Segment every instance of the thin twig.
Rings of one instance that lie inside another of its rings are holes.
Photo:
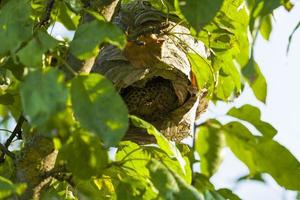
[[[55,0],[49,0],[47,3],[45,10],[45,14],[43,18],[41,20],[37,25],[37,27],[40,27],[45,25],[49,23],[50,18],[51,14],[51,12],[54,6]]]
[[[12,142],[16,135],[19,140],[22,136],[21,137],[22,131],[22,126],[26,119],[21,115],[18,120],[16,125],[13,131],[11,131],[5,130],[12,133],[6,141],[4,145],[2,144],[1,143],[0,148],[2,152],[0,155],[0,162],[3,162],[4,160],[5,155],[7,155],[13,158],[15,157],[13,153],[8,150],[8,148]]]
[[[4,145],[0,143],[0,148],[2,152],[3,153],[5,153],[1,155],[4,155],[5,154],[14,159],[15,157],[14,153],[13,153],[6,148],[5,145]],[[0,161],[3,161],[2,157],[1,159],[0,157]]]
[[[74,76],[78,75],[78,74],[66,60],[58,56],[56,57],[54,57],[58,59],[58,61],[60,61],[63,65],[64,66],[65,66],[68,71]]]
[[[18,138],[21,138],[22,131],[22,127],[23,123],[27,120],[22,116],[24,115],[21,115],[18,120],[16,125],[13,131],[12,132],[12,133],[5,143],[5,146],[7,149],[12,142],[15,137],[18,136]]]

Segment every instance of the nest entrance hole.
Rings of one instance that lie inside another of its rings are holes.
[[[158,120],[162,120],[167,117],[168,114],[173,110],[174,110],[180,106],[178,99],[171,81],[158,76],[159,77],[154,77],[145,83],[139,81],[132,85],[125,88],[121,90],[121,95],[127,105],[130,114],[136,115],[152,123]]]

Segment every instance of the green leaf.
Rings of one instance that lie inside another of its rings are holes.
[[[221,129],[220,130],[221,125],[218,121],[214,120],[211,120],[206,123],[200,126],[196,134],[196,142],[195,146],[196,150],[200,156],[201,161],[200,163],[201,169],[201,173],[202,173],[207,176],[210,177],[217,171],[222,161],[221,152],[224,146],[224,136]]]
[[[40,195],[40,199],[43,200],[77,200],[76,196],[75,198],[74,196],[70,186],[69,185],[66,181],[55,181],[53,180],[50,185],[44,189]]]
[[[208,190],[214,190],[214,185],[210,182],[208,177],[207,177],[203,174],[198,173],[196,172],[193,177],[193,186],[201,193],[203,193]]]
[[[19,184],[14,184],[9,180],[0,176],[0,198],[3,199],[7,198],[14,194],[20,195],[24,192],[26,188],[26,184],[21,183]]]
[[[118,185],[117,190],[116,188],[117,199],[128,200],[132,200],[151,199],[156,199],[157,193],[157,191],[152,185],[148,179],[144,179],[142,176],[138,177],[134,177],[128,176],[124,178],[123,178]]]
[[[159,196],[163,199],[177,199],[182,200],[186,199],[193,200],[197,200],[202,199],[202,198],[195,188],[188,184],[179,176],[171,171],[170,171],[163,165],[158,161],[152,159],[149,163],[148,166],[150,172],[151,180],[153,184],[159,192]]]
[[[257,22],[258,22],[263,18],[268,15],[273,14],[273,11],[280,6],[283,5],[285,6],[286,10],[291,10],[293,6],[293,4],[288,0],[264,0],[248,1],[250,0],[246,1],[248,2],[250,13],[250,18],[249,27],[251,32],[254,33],[255,31],[255,26]]]
[[[94,136],[92,136],[88,133],[80,131],[82,132],[76,132],[70,139],[62,148],[59,153],[58,163],[65,162],[67,167],[72,173],[75,176],[82,179],[88,179],[92,176],[99,176],[108,163],[108,156],[107,151],[103,148],[101,143],[99,139]]]
[[[114,85],[103,76],[99,74],[90,74],[88,75],[80,75],[76,77],[72,80],[71,91],[71,95],[72,105],[76,119],[78,120],[83,127],[99,136],[106,146],[110,146],[115,145],[122,139],[126,132],[128,127],[128,112],[125,104],[119,95],[115,90]]]
[[[253,136],[247,128],[240,123],[236,122],[232,122],[224,126],[226,141],[227,144],[235,155],[249,167],[250,174],[265,173],[269,173],[276,181],[280,185],[290,190],[300,190],[300,164],[298,160],[284,147],[277,142],[270,139],[264,138],[266,137]]]
[[[189,164],[189,160],[186,158],[184,158],[186,163],[184,173],[180,164],[177,160],[173,158],[168,156],[163,150],[155,146],[140,146],[132,142],[128,141],[122,141],[119,146],[116,156],[117,163],[122,163],[122,169],[127,171],[127,174],[134,176],[138,176],[149,177],[149,171],[146,166],[151,159],[151,158],[155,159],[159,159],[165,166],[174,171],[189,183],[191,183],[191,170]]]
[[[138,174],[139,175],[145,176],[149,176],[149,172],[146,166],[148,162],[151,158],[149,154],[145,151],[138,145],[132,142],[128,141],[124,141],[119,144],[119,147],[116,156],[116,161],[119,161],[123,163],[125,163],[121,166],[125,168],[123,169],[129,168],[134,170],[134,175]],[[131,174],[133,170],[131,170],[127,173]]]
[[[235,86],[235,85],[231,77],[229,76],[225,76],[219,75],[218,79],[218,83],[216,91],[216,96],[220,99],[224,101],[228,100],[228,99],[233,93]]]
[[[56,40],[46,33],[41,31],[37,33],[37,35],[31,40],[30,40],[28,44],[17,53],[17,55],[22,63],[26,66],[28,67],[37,68],[41,68],[42,66],[42,58],[44,53],[50,49],[54,48],[58,43]]]
[[[300,27],[300,21],[299,21],[293,30],[289,37],[289,39],[286,53],[288,54],[290,49],[290,47],[293,37],[296,32]]]
[[[65,2],[59,2],[61,1],[57,2],[58,12],[55,17],[57,17],[57,21],[61,22],[67,29],[72,30],[76,30],[77,27],[79,23],[80,17],[81,16],[77,15],[68,8]]]
[[[122,31],[116,26],[110,23],[102,21],[96,20],[91,21],[91,22],[80,25],[76,32],[73,40],[70,45],[70,52],[78,58],[82,60],[90,58],[97,55],[99,51],[99,45],[104,42],[107,42],[117,46],[120,48],[123,48],[125,44],[125,37]]]
[[[81,199],[85,200],[94,199],[98,199],[102,197],[103,197],[103,191],[100,190],[95,179],[85,180],[79,179],[77,179],[75,180],[76,184],[75,193],[77,194],[78,200]]]
[[[68,91],[63,84],[63,74],[59,71],[53,68],[49,68],[42,71],[35,71],[31,72],[26,76],[24,81],[21,85],[20,91],[21,101],[23,108],[24,114],[28,116],[30,121],[35,125],[39,126],[44,124],[52,115],[60,111],[65,107],[68,95]]]
[[[222,64],[222,71],[229,76],[230,76],[237,90],[237,92],[240,92],[241,90],[241,77],[239,72],[232,61],[228,60],[227,61],[223,66]]]
[[[214,190],[212,191],[206,190],[208,191],[205,191],[204,195],[204,199],[207,200],[228,200],[226,199],[222,196],[222,195],[215,191]]]
[[[5,94],[1,95],[0,96],[0,104],[5,105],[10,105],[14,103],[14,98],[12,94],[8,93]]]
[[[266,182],[263,177],[262,174],[263,173],[258,173],[254,175],[249,174],[238,178],[236,181],[236,182],[240,182],[246,180],[258,181],[264,183]]]
[[[25,41],[31,37],[33,24],[30,18],[30,3],[25,0],[10,0],[5,3],[0,10],[0,39],[1,43],[0,48],[0,56],[1,56],[9,52],[14,52],[20,47],[21,43]]]
[[[222,188],[216,191],[221,195],[227,200],[241,200],[241,198],[240,198],[230,190],[225,188]]]
[[[214,73],[212,70],[212,68],[208,60],[204,58],[203,58],[199,55],[192,53],[188,53],[187,55],[192,68],[192,70],[196,77],[199,88],[206,88],[209,86],[214,84]]]
[[[180,190],[180,192],[176,194],[175,199],[182,200],[187,200],[185,199],[194,200],[203,200],[203,198],[201,194],[197,191],[197,189],[187,183],[179,176],[175,173],[174,172],[172,173],[176,180]]]
[[[223,3],[223,0],[213,0],[215,1],[207,0],[196,0],[198,1],[192,0],[185,0],[187,1],[181,0],[176,0],[175,2],[175,6],[178,12],[182,11],[181,12],[193,28],[198,32],[215,17],[217,13],[220,9]]]
[[[263,37],[265,40],[269,40],[272,29],[271,15],[267,15],[265,16],[261,19],[261,23],[260,32]]]
[[[6,156],[4,161],[1,163],[0,164],[0,177],[7,178],[5,179],[9,179],[13,178],[13,175],[15,175],[16,169],[14,162],[15,161],[11,158],[7,156]]]
[[[234,107],[227,112],[227,115],[229,115],[242,120],[246,121],[250,123],[266,137],[268,138],[272,138],[277,134],[277,130],[270,124],[266,122],[261,120],[261,114],[259,109],[258,108],[248,104],[246,105],[241,106],[243,107],[237,108]]]
[[[57,137],[59,137],[63,142],[67,140],[69,136],[69,134],[70,136],[76,127],[77,129],[78,121],[77,123],[74,117],[72,108],[68,107],[65,108],[65,109],[59,112],[52,115],[47,122],[43,127],[39,127],[39,130],[46,133],[49,133],[48,136]]]
[[[294,4],[289,0],[284,0],[281,2],[283,6],[284,6],[287,11],[291,11],[294,6]]]
[[[169,169],[175,172],[180,176],[188,183],[190,184],[192,181],[192,173],[189,159],[186,156],[184,157],[183,158],[186,164],[185,165],[185,169],[183,172],[182,168],[181,163],[177,161],[178,160],[173,158],[175,157],[171,157],[167,154],[163,150],[158,147],[154,146],[146,146],[148,147],[144,147],[143,150],[148,153],[151,157],[152,158],[159,160]]]
[[[253,58],[251,58],[247,65],[243,68],[242,72],[244,76],[247,80],[251,87],[253,92],[257,99],[265,103],[266,102],[267,90],[267,84],[265,78],[261,72],[259,67],[258,65]]]
[[[175,144],[167,140],[154,126],[147,122],[141,119],[136,116],[131,115],[130,118],[133,125],[139,128],[142,128],[147,130],[148,134],[153,135],[156,139],[158,146],[164,151],[168,154],[168,156],[175,158],[180,164],[182,172],[186,175],[187,175],[186,171],[186,167],[185,167],[187,164],[183,158],[180,152],[177,148]]]

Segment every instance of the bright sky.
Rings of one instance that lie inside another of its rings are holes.
[[[216,116],[221,120],[225,120],[222,116],[226,111],[234,105],[239,106],[247,103],[257,106],[262,109],[262,119],[273,124],[278,131],[278,133],[275,139],[286,147],[300,160],[300,131],[299,127],[300,119],[300,76],[300,30],[295,33],[288,56],[286,56],[286,50],[288,42],[288,37],[296,25],[300,20],[300,3],[299,1],[295,3],[294,9],[289,13],[282,8],[276,10],[274,16],[273,31],[269,42],[264,41],[261,37],[257,40],[255,51],[255,57],[262,70],[268,82],[268,94],[266,106],[257,101],[248,87],[243,94],[231,104],[218,103],[217,106],[210,105],[208,112],[203,116],[202,120]],[[235,158],[229,149],[224,149],[224,161],[218,173],[211,179],[217,188],[224,187],[230,187],[244,200],[295,200],[295,192],[286,192],[283,188],[279,187],[276,183],[270,176],[266,176],[268,183],[267,185],[253,181],[246,181],[236,186],[234,183],[237,178],[248,173],[247,167]]]

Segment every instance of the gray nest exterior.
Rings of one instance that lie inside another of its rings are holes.
[[[138,1],[134,3],[122,5],[120,10],[113,20],[126,34],[128,41],[126,47],[122,50],[112,45],[105,46],[97,58],[91,72],[103,74],[112,81],[127,105],[130,114],[138,116],[151,123],[170,140],[178,142],[191,134],[197,115],[205,110],[206,106],[205,96],[206,94],[205,90],[199,90],[193,79],[193,75],[187,55],[192,50],[206,59],[207,55],[204,44],[196,40],[189,34],[189,30],[185,27],[179,24],[176,16],[166,14],[154,8],[146,1]],[[125,137],[125,138],[139,143],[150,143],[155,142],[154,138],[146,134],[145,131],[131,125]]]

